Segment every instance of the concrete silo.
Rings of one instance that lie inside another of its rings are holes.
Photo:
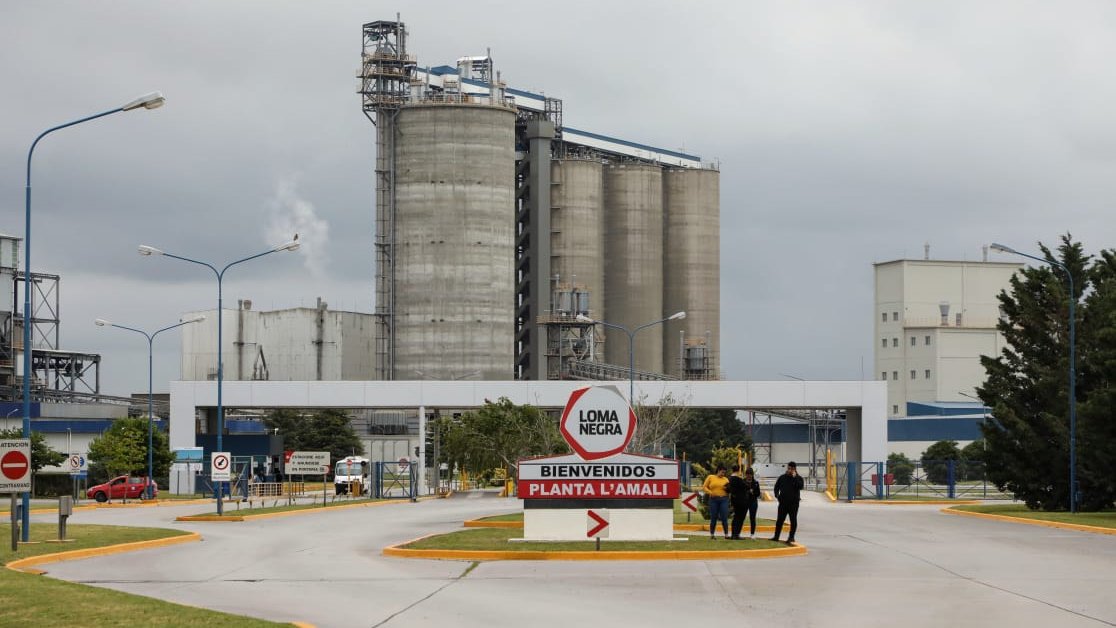
[[[604,177],[605,283],[604,307],[609,321],[631,329],[664,317],[663,296],[663,233],[662,168],[656,165],[632,162],[612,164],[606,168]],[[662,330],[652,329],[638,334],[635,344],[635,368],[640,371],[663,372]],[[606,330],[605,356],[608,363],[625,366],[629,359],[628,337],[615,330]]]
[[[591,317],[608,321],[603,305],[604,289],[604,225],[602,208],[604,191],[603,186],[603,165],[599,159],[567,159],[555,159],[551,164],[551,271],[560,284],[587,292]]]
[[[663,308],[667,314],[685,310],[687,318],[661,330],[664,341],[664,373],[686,379],[716,379],[719,372],[719,171],[711,169],[682,169],[667,169],[663,171],[664,245],[663,267],[664,271]]]
[[[394,203],[394,379],[511,379],[513,356],[514,240],[514,110],[508,107],[459,102],[408,104],[399,109],[395,122]]]

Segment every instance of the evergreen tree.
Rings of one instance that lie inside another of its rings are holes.
[[[697,409],[692,411],[690,418],[682,425],[677,437],[677,450],[680,457],[684,452],[690,461],[708,468],[715,449],[726,447],[739,447],[747,452],[753,451],[753,442],[746,429],[744,423],[738,420],[734,410]]]
[[[962,457],[957,441],[949,440],[942,440],[933,444],[925,450],[921,457],[922,466],[927,479],[933,484],[946,484],[949,479],[949,461],[958,461]],[[955,475],[955,481],[961,479]]]
[[[350,418],[342,409],[323,409],[307,415],[288,409],[279,409],[272,412],[264,421],[269,429],[278,429],[278,434],[284,437],[284,449],[295,451],[329,451],[334,462],[351,455],[364,455],[363,444],[353,428]]]
[[[897,485],[910,485],[911,483],[914,470],[914,464],[905,454],[893,452],[887,457],[887,473],[893,474],[894,482]]]
[[[1085,511],[1110,506],[1116,496],[1110,475],[1113,437],[1113,384],[1116,373],[1116,269],[1112,251],[1104,251],[1094,264],[1090,257],[1068,235],[1063,237],[1056,253],[1039,244],[1044,259],[1066,266],[1073,279],[1073,295],[1065,272],[1057,266],[1042,265],[1024,268],[1011,279],[1010,290],[1000,294],[1002,314],[998,327],[1008,344],[999,357],[982,356],[988,379],[977,393],[993,413],[981,428],[988,446],[985,455],[987,477],[1001,489],[1012,493],[1031,508],[1047,510],[1066,509],[1070,504],[1068,389],[1069,357],[1069,302],[1071,295],[1077,306],[1077,421],[1078,481]]]

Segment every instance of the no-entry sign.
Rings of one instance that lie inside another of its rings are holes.
[[[0,440],[0,493],[12,493],[27,492],[31,490],[31,448],[29,439],[13,439],[9,440]]]

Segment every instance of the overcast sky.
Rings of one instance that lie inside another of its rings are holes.
[[[729,379],[780,379],[783,373],[811,379],[872,377],[872,262],[920,256],[927,241],[935,258],[980,260],[981,245],[996,240],[1028,251],[1069,231],[1092,252],[1116,243],[1111,199],[1116,198],[1116,5],[1108,2],[490,2],[222,2],[6,2],[0,13],[0,208],[0,231],[22,236],[24,168],[28,146],[47,127],[112,108],[156,88],[169,99],[163,109],[122,113],[53,134],[38,145],[34,162],[33,271],[62,274],[62,348],[101,353],[103,391],[115,395],[146,390],[146,342],[138,335],[93,326],[96,316],[149,330],[175,323],[182,312],[215,307],[216,282],[199,267],[134,252],[141,243],[218,264],[265,250],[300,232],[304,247],[229,271],[225,303],[251,297],[259,310],[312,304],[319,295],[335,308],[372,311],[374,126],[362,115],[356,80],[363,22],[404,15],[411,50],[423,65],[439,65],[489,48],[508,85],[562,98],[568,125],[721,161],[723,369]],[[174,331],[157,339],[156,391],[179,376],[178,335]]]

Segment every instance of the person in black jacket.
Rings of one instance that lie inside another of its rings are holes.
[[[746,517],[750,517],[750,536],[754,540],[756,524],[756,515],[761,489],[758,483],[754,478],[754,471],[748,467],[744,478],[739,475],[739,465],[734,465],[729,487],[729,493],[733,509],[732,530],[732,539],[739,541],[743,523]]]
[[[774,488],[774,494],[778,502],[777,518],[774,536],[771,540],[778,542],[784,522],[789,516],[790,522],[789,535],[786,544],[793,544],[795,540],[795,535],[797,527],[797,516],[801,497],[800,494],[804,487],[804,480],[797,474],[796,463],[792,461],[787,464],[786,472],[777,479]]]

